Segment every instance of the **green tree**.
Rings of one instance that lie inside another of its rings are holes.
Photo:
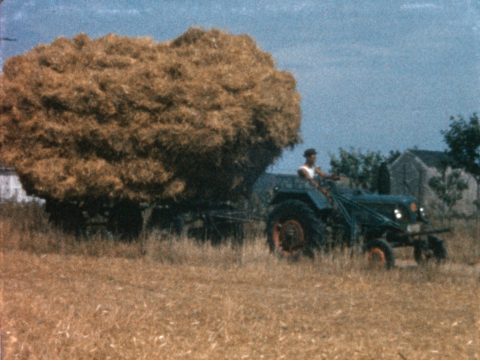
[[[450,128],[441,132],[448,147],[447,153],[451,158],[451,166],[455,168],[462,168],[473,176],[477,184],[477,198],[474,202],[477,208],[477,223],[480,209],[480,122],[477,114],[473,113],[467,121],[462,115],[450,117]]]
[[[445,166],[440,171],[440,175],[430,178],[429,185],[438,197],[442,203],[441,206],[441,211],[442,217],[450,217],[453,212],[453,208],[457,203],[457,202],[463,198],[463,191],[467,189],[468,185],[466,181],[462,179],[461,171],[457,170],[453,170],[449,171],[449,167]]]
[[[462,168],[475,177],[477,184],[480,180],[480,126],[479,119],[476,113],[474,113],[467,122],[462,116],[452,117],[450,119],[451,121],[449,129],[441,132],[448,147],[447,153],[452,159],[451,167]]]
[[[383,163],[388,162],[389,160],[394,158],[397,153],[391,152],[387,157],[378,152],[370,151],[364,152],[352,148],[348,151],[340,147],[338,156],[334,155],[330,155],[330,160],[331,172],[335,174],[340,174],[348,177],[350,186],[354,188],[359,188],[371,191],[378,191],[379,177],[379,171]]]

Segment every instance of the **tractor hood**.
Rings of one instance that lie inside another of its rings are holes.
[[[411,204],[416,202],[415,197],[408,195],[389,195],[373,194],[362,193],[358,194],[352,194],[348,197],[356,201],[363,203],[389,204],[401,204],[409,206]]]
[[[415,197],[408,195],[390,195],[372,194],[354,191],[353,193],[344,195],[353,201],[354,201],[367,206],[386,216],[396,222],[404,224],[414,223],[418,221],[418,205]]]

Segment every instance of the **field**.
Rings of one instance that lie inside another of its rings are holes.
[[[12,207],[0,211],[1,271],[2,275],[1,314],[2,357],[16,359],[34,358],[93,359],[101,358],[184,359],[276,359],[453,359],[480,358],[480,293],[479,246],[474,226],[463,226],[454,236],[446,237],[452,260],[443,265],[415,266],[408,252],[398,252],[400,267],[390,271],[369,270],[362,257],[339,252],[293,263],[278,260],[269,254],[262,237],[251,238],[243,247],[202,245],[190,240],[176,240],[153,234],[144,237],[142,242],[126,244],[97,239],[78,242],[51,229],[40,210],[29,207],[22,209]]]

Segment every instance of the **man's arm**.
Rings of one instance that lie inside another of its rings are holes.
[[[315,173],[321,177],[327,179],[335,180],[339,180],[339,176],[337,175],[332,175],[322,172],[320,168],[318,167],[315,168]]]

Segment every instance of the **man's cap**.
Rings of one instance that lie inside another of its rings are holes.
[[[304,157],[306,158],[312,155],[316,155],[317,153],[315,149],[313,148],[309,148],[304,151]]]

